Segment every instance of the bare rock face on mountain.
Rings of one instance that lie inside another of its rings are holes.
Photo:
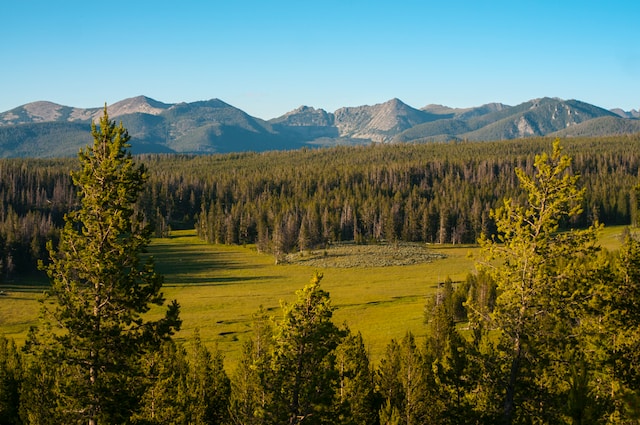
[[[142,113],[152,115],[159,115],[165,111],[172,107],[172,105],[163,103],[147,97],[145,96],[139,96],[127,99],[114,103],[108,107],[109,116],[114,117],[136,113]]]
[[[416,125],[437,119],[433,114],[413,108],[405,104],[398,99],[393,99],[387,102],[371,106],[348,107],[339,109],[335,112],[335,122],[341,136],[362,139],[369,139],[376,142],[388,142],[397,134]]]
[[[468,119],[511,108],[510,106],[500,103],[489,103],[481,106],[465,108],[453,108],[442,105],[430,104],[420,109],[429,113],[437,115],[443,118],[447,118]]]
[[[334,126],[334,115],[328,113],[324,110],[306,106],[300,106],[300,107],[278,118],[276,118],[270,121],[272,124],[276,124],[293,127],[316,126]]]
[[[98,108],[86,109],[69,107],[46,101],[38,101],[21,106],[0,114],[0,126],[52,122],[76,122],[89,121],[94,114],[98,112]]]
[[[306,106],[300,106],[300,107],[282,116],[268,121],[279,134],[287,134],[291,137],[305,142],[339,138],[339,134],[335,124],[334,114],[329,113],[324,110]]]

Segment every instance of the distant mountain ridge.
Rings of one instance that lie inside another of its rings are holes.
[[[132,137],[132,150],[136,153],[178,153],[201,154],[229,152],[295,149],[306,146],[324,146],[339,144],[448,141],[453,140],[487,141],[553,135],[565,137],[584,136],[599,136],[640,132],[640,115],[639,111],[607,110],[581,101],[552,98],[534,99],[515,106],[496,103],[467,108],[455,108],[430,104],[420,109],[412,107],[395,98],[380,104],[340,108],[333,113],[307,106],[302,106],[277,118],[266,121],[255,117],[218,99],[186,103],[167,104],[145,96],[137,96],[108,105],[109,117],[122,121]],[[102,115],[104,107],[77,108],[40,100],[0,113],[0,157],[41,157],[72,156],[90,142],[90,124]]]

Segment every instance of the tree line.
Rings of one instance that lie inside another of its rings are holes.
[[[155,236],[166,236],[171,228],[195,228],[200,237],[212,243],[239,244],[256,244],[260,250],[279,256],[290,251],[323,247],[341,241],[376,243],[380,241],[417,241],[431,243],[474,243],[481,235],[495,232],[495,223],[489,213],[505,195],[520,200],[524,195],[515,178],[516,167],[531,173],[534,156],[550,144],[548,138],[488,143],[450,143],[379,145],[284,152],[249,153],[203,156],[165,155],[146,155],[138,158],[149,169],[149,180],[136,205],[146,222],[152,224]],[[4,159],[0,163],[0,281],[34,269],[38,259],[46,259],[45,241],[57,238],[65,213],[79,206],[68,172],[76,166],[73,160]],[[570,139],[564,147],[573,158],[572,169],[581,175],[581,184],[587,189],[581,213],[562,225],[585,226],[596,220],[607,225],[635,223],[637,214],[634,189],[640,164],[640,135],[593,139]]]

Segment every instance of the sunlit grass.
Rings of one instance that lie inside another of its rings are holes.
[[[323,274],[322,288],[330,293],[332,302],[335,307],[334,321],[339,325],[346,324],[353,332],[361,332],[373,360],[377,362],[392,338],[401,339],[409,330],[419,338],[425,336],[426,328],[423,322],[423,311],[426,297],[432,295],[438,284],[448,277],[455,282],[463,280],[469,272],[474,270],[473,256],[479,252],[476,246],[445,245],[433,245],[429,247],[435,252],[445,254],[446,258],[427,263],[403,266],[356,268],[320,268],[291,264],[275,264],[273,256],[257,252],[253,246],[242,247],[206,244],[196,237],[194,231],[174,231],[170,238],[153,240],[149,253],[154,256],[157,271],[165,276],[164,294],[167,300],[177,299],[181,306],[182,330],[176,335],[179,340],[188,340],[197,328],[203,341],[211,348],[217,345],[225,355],[228,367],[232,368],[238,358],[242,343],[250,336],[252,316],[261,306],[276,318],[280,318],[280,301],[294,302],[295,292],[308,282],[316,271]],[[0,296],[0,332],[20,343],[24,340],[30,326],[38,321],[39,305],[37,301],[42,292],[41,281],[29,281],[30,285],[26,290],[19,289],[18,281],[11,287],[3,286],[4,295]],[[600,240],[604,247],[611,250],[619,246],[623,227],[611,227],[601,231]],[[162,312],[156,307],[150,314],[156,316]]]
[[[288,264],[276,265],[273,256],[259,253],[251,246],[246,247],[211,245],[205,244],[188,231],[173,233],[171,238],[154,241],[150,251],[155,256],[157,270],[165,276],[165,294],[168,299],[177,299],[182,308],[183,327],[178,337],[188,339],[198,327],[202,340],[209,345],[217,344],[225,353],[230,363],[235,362],[243,341],[250,335],[252,316],[261,306],[278,319],[280,312],[280,301],[293,302],[296,290],[301,289],[311,278],[316,271],[323,274],[322,287],[330,293],[332,302],[335,307],[334,321],[338,324],[346,324],[354,332],[361,332],[373,358],[379,357],[391,338],[401,338],[408,330],[419,336],[424,334],[423,313],[425,298],[432,294],[438,283],[450,276],[454,281],[463,279],[474,266],[467,253],[475,248],[455,247],[433,250],[445,253],[448,257],[429,263],[407,266],[358,268],[319,268]]]

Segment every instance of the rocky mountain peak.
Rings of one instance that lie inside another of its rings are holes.
[[[334,122],[334,116],[322,109],[318,109],[303,105],[293,110],[278,118],[270,120],[271,123],[292,126],[296,126],[300,127],[305,126],[332,126]]]
[[[640,118],[640,111],[633,109],[629,110],[631,111],[626,111],[620,108],[615,108],[610,110],[612,112],[619,116],[623,118]]]
[[[109,115],[112,117],[135,113],[143,113],[151,115],[158,115],[171,107],[172,105],[163,103],[147,97],[145,96],[139,96],[131,98],[125,99],[108,106]]]

